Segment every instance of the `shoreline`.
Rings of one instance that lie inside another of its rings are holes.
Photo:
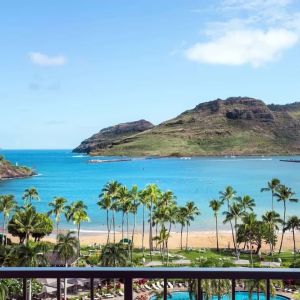
[[[191,231],[189,233],[188,248],[216,248],[216,235],[214,231]],[[107,237],[107,233],[104,231],[100,232],[80,232],[80,242],[82,246],[92,245],[96,243],[102,245],[106,244]],[[219,244],[220,248],[233,248],[232,236],[230,231],[219,231]],[[169,249],[176,250],[180,249],[180,232],[172,232],[169,241]],[[293,250],[293,242],[292,233],[287,232],[284,237],[283,250]],[[141,232],[136,232],[134,242],[136,248],[142,248],[142,236]],[[44,237],[43,241],[48,241],[54,243],[56,240],[55,233],[45,238]],[[147,232],[144,237],[144,245],[147,249],[148,246],[149,236]],[[121,232],[116,232],[116,242],[119,242],[122,238]],[[268,251],[270,246],[264,243],[262,245],[262,251]],[[300,236],[296,235],[296,246],[300,247]],[[183,248],[185,248],[186,236],[184,232],[183,237]],[[280,237],[274,250],[276,251],[280,244]],[[110,235],[110,241],[113,242],[113,232]],[[68,230],[58,230],[62,233]],[[126,232],[124,232],[124,238],[126,238]],[[131,233],[129,233],[129,239],[131,239]],[[11,239],[15,241],[15,238]]]

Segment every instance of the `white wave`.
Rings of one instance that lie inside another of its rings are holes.
[[[76,158],[82,158],[87,156],[84,155],[74,155],[71,157]]]
[[[107,231],[103,230],[84,230],[84,229],[79,232],[84,233],[96,233],[103,234],[107,234]],[[117,231],[116,231],[116,233],[121,233]]]

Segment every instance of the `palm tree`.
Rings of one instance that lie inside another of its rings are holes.
[[[130,195],[129,191],[126,186],[123,185],[119,187],[117,194],[117,198],[118,200],[116,206],[117,206],[116,210],[122,212],[122,226],[121,224],[122,230],[121,228],[122,234],[122,241],[124,238],[124,229],[125,215],[127,215],[127,224],[128,222],[128,214],[130,207]]]
[[[179,223],[181,227],[180,234],[180,248],[182,251],[183,247],[183,229],[186,224],[187,215],[187,211],[186,207],[179,207],[177,211],[176,218],[177,216],[177,223]]]
[[[214,199],[210,201],[210,207],[213,211],[215,219],[216,233],[217,249],[217,251],[219,251],[219,247],[218,230],[218,214],[220,209],[222,205],[222,202]]]
[[[294,254],[294,258],[295,260],[296,252],[296,245],[295,234],[295,230],[300,230],[300,219],[296,216],[291,216],[287,221],[286,225],[284,229],[284,231],[289,230],[291,230],[293,235]]]
[[[100,208],[106,210],[106,215],[107,233],[107,244],[109,243],[110,237],[109,212],[111,208],[111,198],[106,191],[99,196],[100,198],[100,199],[97,203]]]
[[[255,200],[248,195],[246,195],[242,197],[237,197],[236,199],[239,205],[240,205],[244,212],[247,212],[248,210],[253,211],[253,208],[256,206],[255,201]]]
[[[17,204],[13,195],[1,195],[0,198],[0,212],[4,213],[3,214],[3,223],[2,240],[2,244],[7,244],[7,238],[4,237],[5,231],[7,228],[7,221],[9,217],[11,211],[15,208]]]
[[[36,188],[32,187],[32,188],[25,189],[25,191],[22,198],[24,201],[24,205],[26,206],[31,205],[32,201],[33,200],[37,200],[38,202],[39,198],[40,200],[38,192]]]
[[[237,242],[236,236],[237,238],[237,227],[238,223],[237,223],[239,218],[245,215],[240,205],[236,203],[233,203],[233,205],[229,206],[229,211],[225,211],[223,214],[225,215],[225,218],[223,222],[225,224],[229,222],[232,224],[232,221],[234,221],[234,227],[232,227],[232,236],[236,254],[237,256],[237,251],[238,247]]]
[[[230,202],[235,198],[236,192],[231,186],[227,186],[224,191],[220,191],[219,193],[220,195],[220,199],[222,202],[223,205],[226,201],[227,203],[227,211],[231,210],[230,209]],[[234,246],[236,250],[235,238],[234,240],[233,231],[233,225],[231,220],[229,220],[230,226],[231,226],[231,230],[233,238]]]
[[[102,266],[111,267],[115,267],[126,266],[127,260],[127,253],[121,244],[111,244],[113,243],[105,245],[101,253],[100,260]]]
[[[65,263],[65,267],[68,267],[68,260],[73,258],[76,254],[76,250],[78,246],[78,241],[74,235],[72,235],[76,232],[70,231],[68,233],[64,234],[58,234],[57,239],[57,244],[54,246],[54,250],[58,255],[64,262]],[[67,298],[67,281],[65,277],[64,282],[64,299],[66,300]]]
[[[143,259],[144,257],[144,246],[145,228],[145,208],[149,207],[149,198],[147,196],[147,192],[145,188],[144,190],[140,191],[139,194],[140,203],[142,204],[142,243]]]
[[[15,258],[15,265],[19,267],[21,266],[24,267],[34,267],[45,266],[47,262],[47,260],[45,256],[45,252],[48,250],[45,245],[27,242],[26,244],[21,244],[16,246],[12,248],[10,253],[9,256],[11,256]],[[29,300],[31,300],[32,294],[32,283],[31,279],[29,279],[29,283],[28,296]]]
[[[186,220],[186,240],[186,251],[188,248],[188,240],[189,228],[191,221],[194,221],[195,217],[201,214],[198,208],[196,207],[194,202],[192,201],[189,202],[187,202],[185,206],[187,211]]]
[[[133,214],[133,225],[132,229],[131,246],[131,262],[133,258],[134,237],[135,237],[136,218],[138,207],[141,204],[137,201],[139,200],[139,193],[137,185],[133,185],[130,191],[130,200],[132,201],[131,208],[130,212]]]
[[[0,299],[7,299],[8,289],[5,282],[1,280],[0,283]],[[0,157],[0,162],[1,160],[1,155]]]
[[[11,220],[8,225],[8,231],[12,230],[16,232],[21,235],[25,235],[22,243],[24,244],[24,241],[27,244],[29,240],[29,236],[34,233],[43,231],[44,227],[43,221],[36,212],[35,208],[31,206],[28,206],[23,209],[16,212]]]
[[[153,240],[157,241],[158,245],[161,245],[161,252],[162,260],[164,260],[165,253],[166,251],[167,259],[167,263],[168,261],[168,249],[167,240],[169,239],[170,235],[168,231],[164,226],[160,231],[159,235],[154,237]]]
[[[282,221],[280,217],[280,214],[274,211],[267,211],[262,217],[263,222],[267,225],[269,234],[268,241],[268,242],[270,245],[270,253],[273,257],[273,253],[275,245],[276,239],[274,235],[274,231],[279,229],[278,226],[278,224],[282,223]]]
[[[71,203],[71,205],[66,207],[66,212],[67,220],[72,220],[74,224],[75,224],[77,228],[78,248],[78,257],[80,257],[80,235],[81,223],[84,222],[88,222],[89,218],[86,210],[87,206],[82,202],[84,201],[78,201]]]
[[[290,188],[284,185],[280,185],[277,190],[277,192],[273,195],[276,197],[278,202],[283,202],[284,209],[283,218],[283,225],[281,241],[279,251],[279,253],[281,253],[283,242],[284,235],[285,233],[284,228],[286,225],[286,208],[287,202],[298,202],[298,199],[292,197],[296,194]]]
[[[271,191],[272,207],[272,212],[274,209],[274,199],[275,193],[277,189],[280,185],[280,180],[276,178],[274,178],[269,182],[267,183],[267,187],[263,188],[261,188],[261,192],[267,191]]]
[[[253,238],[256,227],[258,223],[257,222],[256,215],[253,213],[249,213],[251,214],[246,214],[243,218],[243,223],[245,230],[247,233],[247,238],[250,243],[250,252],[251,264],[253,268],[253,252],[252,248]]]
[[[49,203],[49,205],[51,208],[51,209],[48,213],[49,215],[53,215],[55,216],[56,224],[56,237],[58,237],[59,231],[59,224],[61,216],[61,214],[65,213],[65,205],[67,201],[65,198],[61,197],[55,197],[53,201]]]
[[[161,193],[157,185],[155,184],[151,184],[146,187],[145,191],[150,203],[149,208],[150,206],[149,215],[149,243],[150,255],[152,259],[153,241],[153,236],[152,229],[153,223],[152,219],[153,215],[153,205],[157,204],[159,198]]]
[[[122,185],[119,182],[115,181],[110,181],[104,186],[102,190],[102,194],[106,193],[109,198],[110,196],[111,202],[110,210],[112,211],[112,222],[113,230],[114,244],[115,242],[115,212],[118,208],[118,194],[119,190]]]

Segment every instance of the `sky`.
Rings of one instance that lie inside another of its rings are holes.
[[[288,103],[300,100],[299,76],[300,68],[300,0],[180,0],[32,0],[2,0],[0,11],[0,147],[4,149],[70,149],[76,147],[81,141],[105,127],[123,122],[145,119],[157,124],[195,106],[201,102],[233,96],[248,96],[261,99],[268,103]]]

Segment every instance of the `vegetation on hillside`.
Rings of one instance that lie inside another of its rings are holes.
[[[116,155],[139,156],[184,156],[207,155],[254,155],[277,154],[300,154],[299,144],[300,140],[300,107],[299,103],[288,105],[267,105],[260,100],[246,97],[233,97],[225,100],[220,99],[200,104],[193,109],[184,112],[178,116],[142,132],[134,132],[123,137],[117,134],[110,133],[109,139],[102,135],[100,141],[92,137],[83,142],[75,151],[84,152],[94,155]]]

